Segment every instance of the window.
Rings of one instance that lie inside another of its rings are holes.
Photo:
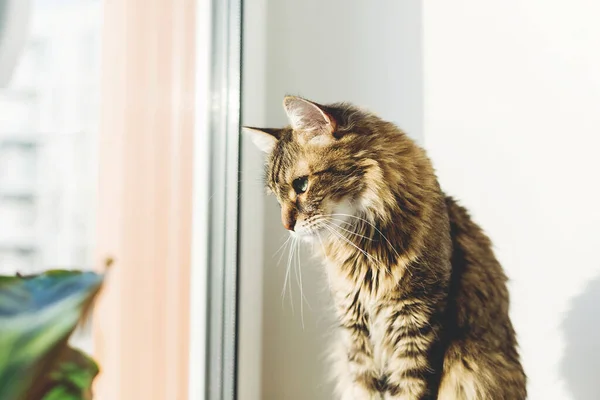
[[[0,89],[0,205],[0,274],[30,274],[53,268],[87,269],[92,267],[95,226],[95,205],[97,182],[97,137],[99,116],[100,62],[100,42],[102,15],[101,0],[35,0],[32,5],[30,35],[8,87]],[[87,351],[91,350],[91,336],[88,330],[83,330],[74,336],[73,343]]]
[[[0,272],[4,274],[19,273],[27,274],[54,267],[67,268],[86,268],[92,265],[91,251],[94,241],[94,203],[96,195],[96,138],[98,127],[99,73],[101,2],[96,0],[38,0],[33,3],[30,36],[8,88],[0,89],[0,165]]]

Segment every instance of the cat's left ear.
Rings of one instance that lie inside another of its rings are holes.
[[[259,128],[243,126],[243,131],[248,134],[255,145],[262,151],[266,153],[271,153],[281,136],[281,129],[267,128]]]
[[[283,104],[287,115],[292,128],[296,131],[300,131],[309,140],[321,136],[332,138],[337,127],[337,123],[324,106],[318,104],[302,98],[294,96],[285,96]]]

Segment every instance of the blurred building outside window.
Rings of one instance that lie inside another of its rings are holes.
[[[0,274],[30,274],[53,268],[92,269],[95,226],[95,208],[97,181],[97,134],[99,126],[99,111],[102,4],[101,0],[34,0],[29,39],[9,85],[0,92]],[[87,335],[79,335],[82,341],[81,347],[92,346]]]

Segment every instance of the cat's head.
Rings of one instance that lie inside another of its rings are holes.
[[[403,134],[392,125],[365,111],[344,103],[324,106],[298,97],[284,98],[284,107],[291,125],[281,129],[245,128],[257,147],[267,154],[265,183],[269,191],[275,195],[281,207],[282,224],[287,229],[304,238],[316,237],[317,233],[341,229],[358,216],[374,215],[379,212],[384,216],[385,202],[394,200],[388,186],[390,177],[384,177],[385,169],[381,161],[386,144],[380,137],[390,131],[398,137]]]

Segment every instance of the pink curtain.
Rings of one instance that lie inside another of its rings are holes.
[[[93,320],[95,355],[103,370],[95,385],[95,398],[102,400],[187,400],[189,335],[189,299],[192,172],[195,6],[195,0],[105,0],[103,38],[102,118],[99,139],[100,155],[98,217],[98,261],[110,255],[116,260]]]

